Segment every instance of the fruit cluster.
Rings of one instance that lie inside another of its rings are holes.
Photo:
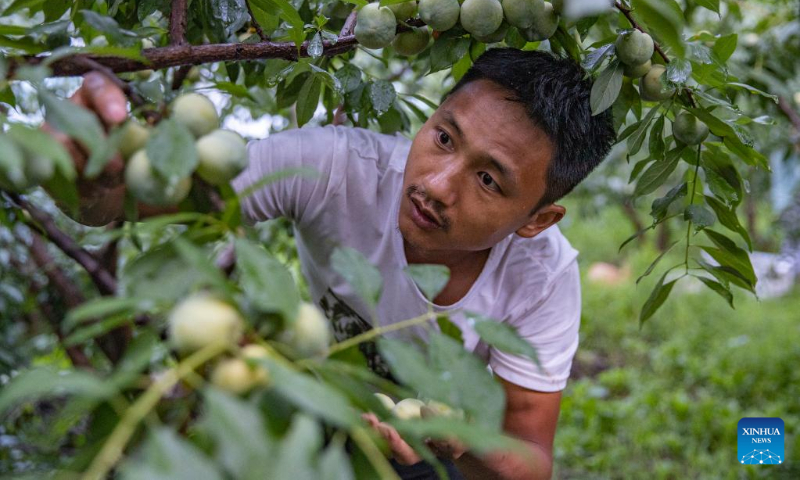
[[[410,56],[422,52],[430,42],[428,27],[436,31],[447,31],[458,24],[475,39],[485,43],[501,42],[505,37],[510,27],[517,28],[526,41],[539,41],[551,38],[558,26],[562,1],[546,2],[542,0],[465,0],[461,3],[457,0],[419,0],[418,4],[414,0],[382,7],[377,2],[368,4],[359,10],[354,34],[359,43],[368,48],[377,49],[392,45],[399,55]],[[427,26],[418,27],[396,34],[396,24],[414,17],[416,13]]]
[[[623,65],[623,74],[632,79],[639,79],[639,88],[641,99],[648,101],[661,101],[669,99],[676,93],[676,89],[662,80],[667,68],[660,64],[652,64],[651,58],[655,50],[655,43],[650,35],[637,29],[621,32],[615,42],[615,48],[616,56]],[[689,112],[682,112],[677,115],[673,124],[673,133],[676,140],[688,145],[698,145],[708,136],[709,130],[706,125]]]
[[[168,316],[168,337],[171,345],[183,356],[215,345],[226,348],[229,352],[236,352],[236,356],[220,358],[214,365],[210,375],[211,382],[218,387],[235,394],[244,394],[256,387],[269,385],[270,374],[263,364],[258,364],[258,359],[270,357],[270,353],[263,345],[251,344],[238,348],[244,337],[245,322],[238,310],[229,304],[208,294],[200,293],[189,297],[175,306]],[[296,318],[275,337],[293,357],[299,358],[326,355],[331,338],[328,323],[321,311],[312,304],[301,303]]]
[[[225,185],[246,167],[248,160],[245,140],[235,132],[219,128],[219,117],[213,103],[207,98],[197,93],[186,93],[176,98],[170,106],[170,118],[186,127],[196,139],[195,145],[199,161],[196,172],[200,178],[213,185]],[[129,120],[123,127],[119,150],[126,162],[125,181],[128,190],[140,201],[147,204],[161,206],[175,205],[187,196],[191,188],[191,177],[172,179],[163,178],[153,167],[147,153],[147,143],[151,135],[151,129],[133,120]]]
[[[397,418],[406,420],[411,419],[440,417],[460,419],[464,419],[464,412],[458,409],[454,409],[443,403],[431,400],[426,402],[415,398],[409,398],[403,399],[396,403],[388,396],[382,393],[375,393],[376,398],[382,403],[385,408],[393,414]]]

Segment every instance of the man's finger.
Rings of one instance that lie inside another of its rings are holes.
[[[385,423],[381,423],[377,426],[378,430],[387,441],[396,461],[404,465],[409,465],[417,463],[422,459],[405,440],[403,440],[395,429],[391,426]]]
[[[81,93],[86,106],[95,111],[107,127],[115,126],[125,121],[128,115],[127,110],[127,99],[123,91],[109,79],[104,75],[98,72],[91,72],[85,75]]]

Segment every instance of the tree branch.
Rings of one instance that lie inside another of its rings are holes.
[[[186,44],[185,33],[187,25],[187,12],[188,0],[172,0],[169,22],[169,36],[171,45],[182,45]]]
[[[102,295],[111,295],[115,293],[117,288],[116,279],[106,270],[102,266],[98,260],[88,252],[75,243],[71,237],[59,229],[48,215],[31,204],[19,195],[11,192],[6,192],[10,199],[29,214],[36,226],[41,230],[45,237],[53,243],[68,256],[80,264],[87,272]]]
[[[268,36],[264,33],[261,27],[257,21],[254,15],[250,4],[250,0],[245,1],[247,8],[248,12],[250,16],[252,26],[254,27],[260,39],[265,42],[270,40]]]
[[[277,58],[296,61],[300,57],[308,57],[308,41],[303,42],[299,51],[293,42],[276,42],[268,41],[254,44],[244,43],[194,45],[185,44],[145,49],[140,53],[146,58],[145,62],[120,57],[83,54],[71,55],[55,61],[50,65],[54,76],[80,76],[93,69],[78,58],[88,58],[116,73],[211,63],[223,61],[241,61]],[[359,42],[351,32],[346,35],[340,35],[336,41],[323,40],[323,55],[328,56],[339,55],[355,48]],[[13,74],[15,68],[23,64],[38,65],[48,57],[24,56],[17,59],[9,59],[9,75]],[[420,20],[413,20],[397,26],[397,31],[402,32],[425,24]]]
[[[357,16],[357,10],[354,9],[347,17],[341,30],[339,36],[340,38],[347,36],[352,35],[356,24]]]
[[[793,126],[796,131],[800,132],[800,116],[791,106],[787,100],[783,97],[779,96],[778,99],[778,105],[780,109],[784,114],[789,119]]]
[[[69,286],[67,290],[62,290],[62,297],[67,305],[74,299],[68,296],[67,291],[73,290],[71,282],[61,282],[66,278],[63,272],[51,262],[45,262],[49,257],[40,238],[34,233],[32,237],[32,243],[27,246],[32,258],[39,268],[43,270],[49,281],[57,285],[57,288],[63,288],[65,284]],[[65,338],[60,328],[60,319],[49,302],[37,302],[38,311],[46,320],[62,344]],[[35,298],[44,290],[44,286],[35,280],[34,276],[28,274],[29,265],[23,265],[15,256],[10,256],[10,263],[17,271],[26,272],[26,276],[29,278],[28,287],[29,294]],[[93,370],[91,362],[79,346],[65,347],[65,351],[74,366],[89,370]],[[42,268],[42,261],[46,264],[47,268]],[[47,257],[42,257],[43,253]]]

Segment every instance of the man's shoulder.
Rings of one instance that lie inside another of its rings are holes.
[[[571,244],[561,231],[556,223],[534,237],[529,239],[513,234],[509,247],[510,255],[507,255],[508,263],[512,267],[544,273],[548,281],[551,281],[566,269],[577,263],[577,257],[579,253]]]
[[[572,247],[570,243],[557,226],[553,225],[533,238],[526,238],[513,234],[497,266],[497,271],[494,277],[498,294],[505,298],[509,310],[516,312],[528,310],[537,305],[552,294],[556,285],[566,286],[560,280],[564,279],[567,272],[574,274],[577,269],[577,261],[578,251]],[[570,290],[580,289],[571,280],[568,286]]]
[[[276,135],[290,135],[302,140],[303,142],[319,148],[331,148],[338,153],[356,154],[363,158],[379,160],[391,157],[396,150],[410,145],[411,141],[399,134],[385,134],[358,127],[335,125],[327,125],[323,126],[309,126],[297,129],[283,131]]]

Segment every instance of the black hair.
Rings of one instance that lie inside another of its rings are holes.
[[[554,145],[554,153],[547,170],[545,194],[529,214],[532,215],[542,207],[557,201],[569,193],[576,186],[605,158],[616,139],[610,108],[598,115],[592,116],[590,107],[591,77],[580,65],[571,59],[557,56],[545,51],[524,51],[513,48],[494,48],[488,50],[476,60],[472,66],[446,96],[451,95],[467,84],[477,80],[489,80],[503,87],[513,94],[508,100],[523,104],[529,117],[536,126],[542,129]]]

